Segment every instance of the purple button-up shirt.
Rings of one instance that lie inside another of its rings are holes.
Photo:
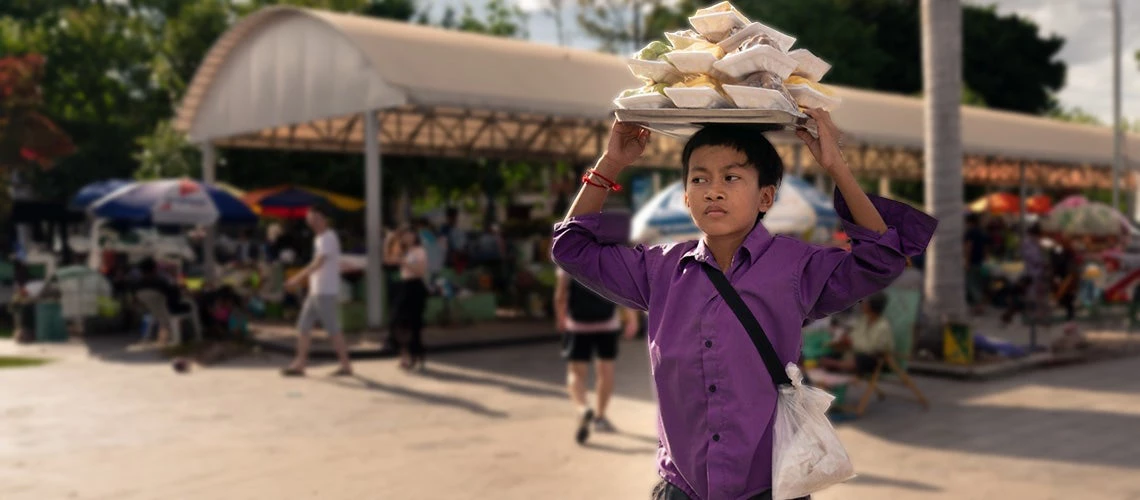
[[[659,441],[658,462],[661,476],[694,499],[742,499],[771,489],[773,423],[777,394],[773,382],[749,336],[700,267],[702,262],[717,264],[703,241],[648,247],[628,247],[629,217],[610,212],[577,217],[555,225],[552,253],[555,262],[581,282],[621,305],[648,311],[648,333],[651,367],[659,402],[658,433]],[[846,309],[863,298],[888,286],[904,269],[907,257],[922,253],[938,222],[929,216],[902,203],[876,197],[871,198],[890,229],[883,235],[854,224],[848,208],[837,190],[834,204],[853,243],[851,251],[814,246],[789,237],[773,236],[759,223],[747,236],[726,275],[759,321],[783,363],[798,361],[804,323]]]

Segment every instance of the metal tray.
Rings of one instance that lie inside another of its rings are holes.
[[[743,109],[696,109],[660,108],[658,109],[615,109],[616,118],[620,121],[637,123],[654,132],[681,139],[686,139],[706,124],[717,123],[734,123],[764,125],[769,126],[771,131],[804,129],[817,136],[816,122],[800,112],[795,114],[779,110]]]

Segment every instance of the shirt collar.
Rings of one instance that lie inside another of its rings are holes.
[[[738,251],[738,255],[748,259],[750,264],[754,264],[759,257],[769,246],[774,238],[766,229],[759,219],[753,228],[746,237]],[[680,261],[683,265],[686,260],[691,259],[701,262],[716,262],[704,239],[702,237],[694,248],[682,255]]]

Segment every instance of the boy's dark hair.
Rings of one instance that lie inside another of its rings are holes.
[[[1041,225],[1038,223],[1033,223],[1028,229],[1027,233],[1031,236],[1037,237],[1042,235],[1043,231]]]
[[[694,134],[685,145],[682,154],[682,179],[687,182],[690,165],[690,159],[694,151],[701,147],[712,146],[725,146],[739,151],[745,155],[749,164],[758,170],[759,187],[779,185],[784,172],[782,160],[775,148],[763,134],[767,129],[755,125],[735,124],[709,124]]]
[[[877,315],[881,315],[884,313],[888,299],[885,293],[880,292],[871,296],[866,299],[867,305],[872,312]]]

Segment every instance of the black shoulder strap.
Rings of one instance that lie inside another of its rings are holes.
[[[776,386],[790,385],[791,382],[778,356],[758,321],[735,289],[720,270],[707,263],[702,263],[702,267],[726,303],[730,307],[749,335],[765,364]]]

